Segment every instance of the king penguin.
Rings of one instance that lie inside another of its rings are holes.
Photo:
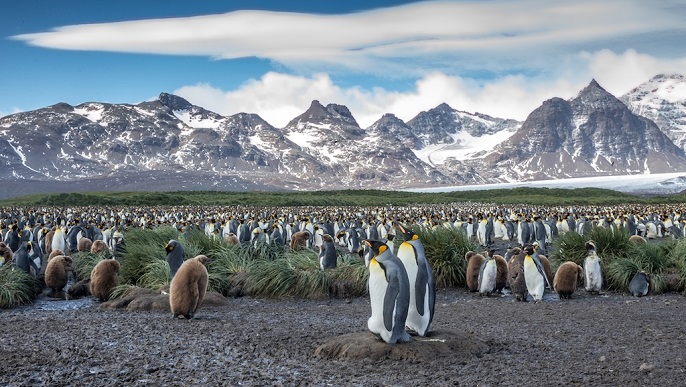
[[[538,257],[533,256],[534,252],[533,246],[527,245],[524,249],[526,255],[524,259],[524,274],[527,291],[533,298],[536,303],[541,302],[542,300],[546,284],[546,277],[543,266],[537,258]]]
[[[488,257],[482,264],[480,268],[478,280],[478,290],[480,295],[489,295],[496,290],[497,267],[496,260],[492,257]]]
[[[594,241],[590,240],[586,243],[587,255],[584,262],[585,290],[588,292],[597,293],[601,291],[603,281],[600,260],[596,252],[596,246]]]
[[[177,241],[172,239],[165,246],[165,251],[167,252],[166,259],[169,265],[170,269],[170,278],[173,278],[181,265],[184,261],[184,250],[183,245]]]
[[[372,313],[368,321],[368,329],[373,333],[379,335],[387,344],[410,342],[411,338],[405,329],[405,324],[407,317],[410,300],[410,286],[405,268],[400,259],[389,251],[387,245],[381,241],[365,240],[364,244],[368,246],[371,251],[372,256],[369,262],[369,271],[368,286]]]
[[[320,267],[322,270],[327,269],[331,269],[336,268],[337,264],[337,258],[335,244],[333,238],[328,234],[322,234],[322,243],[320,247],[319,258]]]
[[[644,271],[638,271],[632,279],[629,284],[629,290],[632,295],[636,297],[641,297],[647,295],[649,291],[650,287],[650,276]]]
[[[404,241],[398,249],[397,255],[405,267],[407,273],[410,286],[410,303],[406,325],[410,329],[416,332],[421,336],[425,336],[428,332],[433,318],[435,302],[435,288],[432,270],[426,257],[423,245],[416,234],[411,230],[398,224],[398,228],[404,237]]]

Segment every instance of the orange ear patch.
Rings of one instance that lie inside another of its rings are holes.
[[[387,250],[387,246],[385,245],[383,245],[379,247],[379,254],[380,254]]]

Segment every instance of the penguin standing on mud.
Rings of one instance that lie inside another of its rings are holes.
[[[408,342],[412,339],[405,329],[405,325],[410,304],[410,285],[405,267],[400,259],[389,251],[387,245],[380,241],[363,240],[364,244],[368,246],[372,254],[368,268],[369,272],[368,287],[372,314],[368,321],[368,329],[373,333],[380,336],[385,342],[391,344]]]
[[[528,244],[524,249],[526,254],[524,258],[524,276],[528,293],[532,296],[535,302],[541,302],[542,300],[547,281],[543,266],[538,258],[534,256],[534,247]]]
[[[596,246],[594,241],[590,240],[586,243],[587,255],[584,262],[585,290],[588,292],[593,293],[597,293],[601,290],[603,281],[602,278],[602,274],[600,260],[596,252]]]
[[[398,249],[397,255],[405,267],[407,273],[410,286],[410,303],[406,325],[410,329],[416,332],[421,336],[425,336],[428,332],[433,318],[435,303],[435,288],[432,270],[426,257],[423,245],[416,234],[411,230],[400,225],[397,227],[404,236],[404,240]]]
[[[650,278],[648,274],[644,271],[639,271],[633,277],[629,284],[629,290],[632,295],[636,297],[641,297],[647,295],[649,291],[650,287]]]
[[[183,262],[176,275],[171,281],[169,293],[170,301],[170,308],[175,320],[180,314],[189,320],[193,318],[198,309],[202,304],[207,289],[208,279],[208,272],[206,266],[210,261],[208,257],[204,255],[200,255]]]

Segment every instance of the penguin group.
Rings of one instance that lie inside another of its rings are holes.
[[[627,206],[588,206],[550,207],[455,203],[442,205],[387,206],[373,207],[349,206],[314,207],[186,206],[158,207],[64,207],[0,208],[0,266],[12,264],[35,278],[45,278],[51,254],[67,257],[74,252],[97,249],[118,260],[126,253],[125,232],[137,228],[174,227],[181,238],[197,231],[239,246],[276,245],[317,250],[320,270],[336,269],[338,259],[344,254],[359,255],[370,261],[374,257],[365,241],[379,241],[386,246],[384,253],[396,256],[403,265],[410,284],[410,307],[403,327],[420,335],[427,333],[432,320],[434,291],[425,288],[433,285],[432,271],[427,268],[423,249],[414,236],[404,234],[415,228],[426,229],[451,228],[459,230],[486,251],[475,255],[468,262],[467,282],[469,289],[486,296],[499,293],[508,286],[517,299],[525,300],[529,296],[540,302],[542,289],[553,289],[563,297],[571,297],[574,289],[582,284],[589,293],[599,293],[603,286],[601,258],[591,243],[587,244],[587,255],[583,265],[561,265],[553,278],[546,255],[555,238],[572,231],[585,236],[595,227],[625,231],[637,242],[660,238],[681,239],[685,237],[686,205]],[[183,263],[183,247],[170,240],[166,252],[172,278]],[[650,273],[637,273],[635,294],[643,294],[644,285],[650,282]],[[494,245],[509,247],[504,257],[493,252]],[[396,233],[403,236],[403,243],[395,243]]]
[[[429,332],[435,309],[435,287],[432,270],[425,254],[423,246],[416,233],[410,229],[401,225],[397,226],[404,238],[395,255],[386,241],[364,239],[365,262],[369,271],[368,286],[372,314],[368,321],[368,329],[389,344],[402,343],[412,341],[408,330],[425,337]]]

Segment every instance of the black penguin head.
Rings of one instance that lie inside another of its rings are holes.
[[[585,246],[587,251],[595,251],[596,249],[596,245],[594,241],[592,240],[590,240],[586,242]]]
[[[535,251],[533,245],[528,245],[524,247],[524,251],[525,251],[527,255],[533,255]]]
[[[407,228],[400,224],[398,224],[398,228],[401,232],[402,233],[405,240],[405,241],[409,241],[413,240],[418,239],[418,236],[411,229]]]
[[[165,249],[167,253],[171,252],[174,249],[178,242],[174,240],[170,240],[165,246]]]
[[[378,256],[384,252],[388,249],[388,246],[384,243],[380,241],[376,240],[363,240],[364,244],[368,246],[372,251],[374,254],[374,256]]]

